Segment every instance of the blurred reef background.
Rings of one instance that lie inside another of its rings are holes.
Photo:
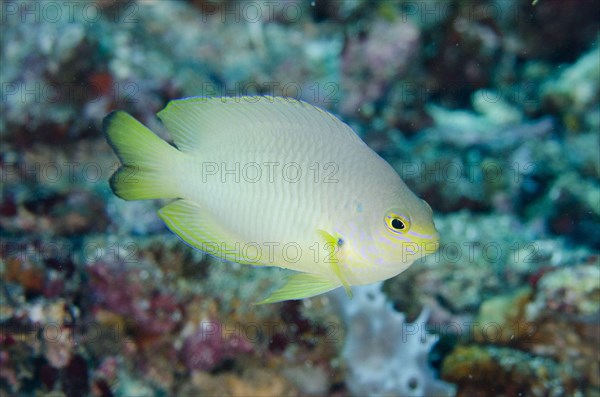
[[[236,1],[230,0],[152,1],[3,1],[0,8],[1,184],[0,396],[377,396],[600,396],[600,58],[599,39],[600,3],[594,0],[482,1]],[[357,289],[353,301],[334,293],[306,300],[255,307],[251,305],[280,283],[286,272],[214,261],[182,244],[155,215],[161,201],[124,202],[113,195],[106,182],[118,165],[100,130],[103,117],[113,109],[125,109],[162,136],[169,137],[155,115],[171,98],[224,95],[284,95],[319,105],[338,115],[401,174],[408,185],[431,205],[442,240],[441,249],[385,283]]]

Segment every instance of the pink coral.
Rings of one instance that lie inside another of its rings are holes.
[[[225,331],[223,324],[216,321],[209,321],[201,323],[199,328],[191,335],[186,338],[180,351],[180,357],[189,370],[211,370],[225,359],[234,357],[240,353],[248,353],[253,351],[253,345],[241,334],[237,332],[230,333]]]
[[[169,333],[175,329],[182,316],[178,299],[175,293],[162,285],[160,276],[155,275],[152,268],[145,269],[143,266],[100,262],[89,268],[93,297],[95,301],[95,308],[106,310],[125,317],[139,333],[149,335],[159,335]]]

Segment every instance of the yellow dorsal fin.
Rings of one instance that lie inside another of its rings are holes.
[[[326,243],[325,247],[329,252],[328,258],[326,260],[330,265],[333,272],[342,284],[348,296],[352,298],[353,294],[349,284],[346,280],[342,273],[341,269],[339,265],[339,259],[337,254],[341,246],[340,242],[343,240],[338,236],[337,237],[323,230],[319,229],[317,231],[321,237],[323,237]]]
[[[210,149],[214,145],[223,145],[229,142],[236,142],[243,138],[254,137],[262,140],[266,134],[297,134],[297,131],[315,135],[315,139],[323,139],[322,133],[326,132],[330,136],[338,136],[342,139],[349,139],[357,144],[364,145],[351,128],[330,113],[308,103],[290,98],[262,96],[245,96],[241,97],[220,97],[215,98],[197,97],[173,100],[157,114],[169,131],[177,147],[183,152],[194,153],[206,146]]]

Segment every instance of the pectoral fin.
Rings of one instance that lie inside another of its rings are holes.
[[[340,284],[320,276],[306,273],[301,273],[288,277],[284,286],[270,295],[269,297],[257,303],[258,304],[262,304],[271,303],[288,300],[294,300],[306,298],[318,295],[334,289],[340,286]]]
[[[340,281],[349,297],[352,298],[353,294],[348,282],[346,280],[342,273],[339,263],[338,253],[340,249],[342,240],[340,237],[336,237],[329,233],[320,229],[316,231],[322,236],[326,243],[325,247],[329,252],[329,254],[325,261],[330,265],[333,272]]]

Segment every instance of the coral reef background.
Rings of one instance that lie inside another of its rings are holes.
[[[0,5],[0,239],[0,396],[9,396],[339,396],[362,395],[437,396],[600,396],[600,3],[593,0],[404,1],[240,1],[230,0],[44,1],[4,0]],[[280,284],[286,272],[275,269],[258,269],[218,260],[192,250],[167,231],[155,213],[162,201],[125,202],[113,196],[106,182],[118,164],[101,133],[102,118],[113,109],[124,109],[167,139],[168,135],[154,115],[172,98],[226,95],[282,95],[311,102],[338,115],[399,172],[410,187],[431,205],[442,240],[440,250],[389,281],[357,290],[353,301],[336,293],[310,299],[255,307],[266,291]]]

